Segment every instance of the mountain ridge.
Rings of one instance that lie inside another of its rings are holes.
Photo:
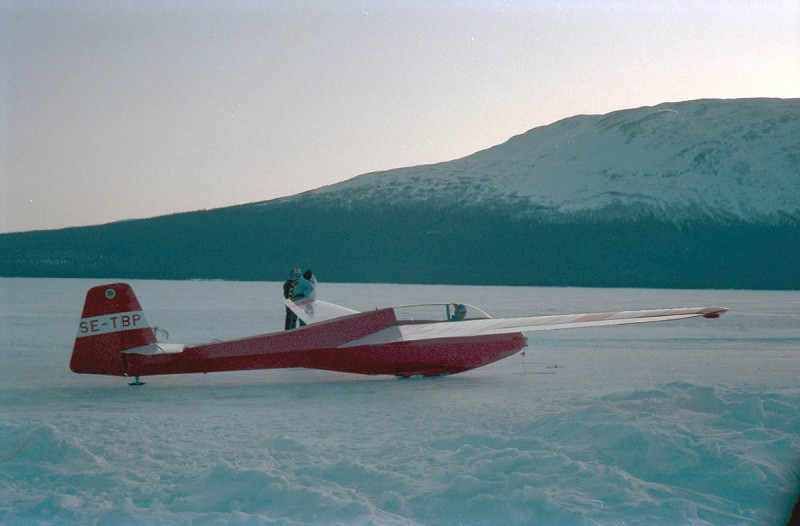
[[[370,173],[333,185],[307,192],[302,196],[323,196],[331,194],[338,200],[370,199],[388,202],[446,199],[455,204],[527,205],[531,211],[553,215],[581,211],[593,211],[630,205],[668,220],[680,222],[699,218],[730,219],[771,223],[800,220],[800,142],[791,138],[800,136],[800,99],[702,99],[613,112],[603,115],[584,115],[567,118],[513,137],[506,142],[453,161]]]
[[[86,227],[0,235],[0,276],[177,279],[282,280],[295,265],[313,269],[321,281],[610,287],[762,289],[800,290],[800,196],[800,132],[800,99],[747,99],[727,101],[692,101],[567,119],[523,133],[502,144],[454,161],[372,173],[295,196],[243,205]]]

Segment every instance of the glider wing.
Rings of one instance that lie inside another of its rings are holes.
[[[550,330],[607,326],[677,320],[698,317],[715,318],[728,310],[722,307],[698,307],[655,310],[623,311],[526,317],[485,319],[400,325],[382,330],[366,337],[346,344],[343,347],[404,341],[456,338],[508,333],[545,331]]]

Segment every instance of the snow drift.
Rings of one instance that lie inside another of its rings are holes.
[[[284,370],[159,377],[140,388],[127,387],[125,379],[74,375],[67,366],[85,292],[96,280],[1,280],[0,302],[0,521],[4,524],[215,524],[346,525],[619,524],[782,524],[800,487],[800,392],[797,381],[799,339],[796,293],[766,292],[453,287],[324,284],[320,287],[327,299],[362,310],[391,303],[456,299],[479,305],[496,315],[550,314],[617,307],[634,309],[706,302],[722,303],[732,310],[720,319],[536,334],[527,352],[481,369],[437,380],[402,380],[303,370]],[[172,341],[210,341],[282,328],[281,283],[183,282],[134,282],[149,321],[168,330]]]

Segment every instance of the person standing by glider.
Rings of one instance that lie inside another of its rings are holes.
[[[308,269],[303,274],[304,279],[311,283],[312,289],[311,293],[306,297],[312,299],[316,299],[317,295],[317,278],[313,275],[312,270]]]
[[[290,292],[292,300],[296,302],[308,299],[314,299],[315,295],[314,288],[314,284],[304,275],[298,275],[294,285]],[[305,274],[313,278],[309,270]]]
[[[299,267],[297,267],[289,273],[289,279],[283,283],[283,294],[285,299],[293,298],[293,290],[297,284],[297,280],[301,277],[301,272]],[[296,327],[298,318],[296,314],[293,313],[289,307],[285,307],[286,311],[285,316],[285,331]]]
[[[314,283],[303,275],[301,275],[297,278],[293,287],[290,292],[292,301],[299,302],[306,300],[313,300],[316,296]],[[299,319],[299,326],[304,326],[307,324],[301,319]],[[312,279],[315,279],[309,270],[305,273]],[[305,308],[310,309],[310,304]]]

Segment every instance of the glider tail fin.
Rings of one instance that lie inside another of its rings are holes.
[[[77,373],[123,376],[126,372],[125,360],[123,351],[156,343],[156,336],[146,321],[140,304],[131,287],[123,282],[95,287],[88,291],[79,325],[70,363],[71,370]]]

